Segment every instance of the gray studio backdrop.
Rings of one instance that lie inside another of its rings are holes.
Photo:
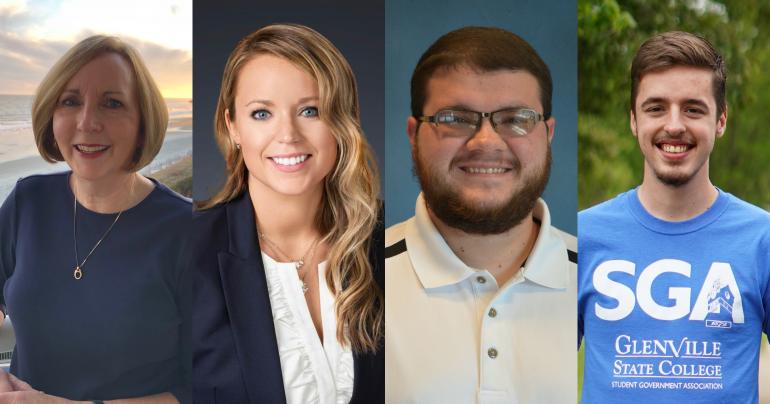
[[[376,154],[381,173],[384,168],[384,107],[383,103],[384,83],[384,0],[364,1],[344,1],[322,2],[303,0],[264,2],[239,0],[223,2],[194,1],[193,31],[194,51],[193,91],[194,95],[193,122],[195,130],[193,142],[194,164],[193,196],[195,200],[207,199],[220,189],[225,177],[225,165],[213,137],[213,119],[223,71],[227,57],[239,39],[261,27],[273,23],[297,23],[309,26],[328,38],[337,46],[352,66],[358,84],[362,126]]]
[[[384,177],[384,193],[386,204],[386,225],[393,225],[412,216],[419,187],[412,174],[411,152],[406,131],[406,121],[410,113],[410,81],[412,72],[421,54],[440,36],[452,30],[469,25],[501,27],[515,33],[527,40],[537,51],[550,68],[554,84],[553,109],[556,125],[552,147],[553,163],[550,181],[543,197],[548,203],[554,225],[576,235],[577,185],[577,6],[574,0],[500,1],[437,0],[388,0],[385,5],[386,36],[385,49],[385,99],[386,169]]]

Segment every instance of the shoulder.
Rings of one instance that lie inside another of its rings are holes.
[[[193,210],[192,217],[192,226],[194,230],[191,236],[191,243],[196,253],[202,251],[211,250],[212,247],[221,248],[227,245],[227,231],[228,227],[227,208],[231,202],[226,202],[208,209],[202,210]]]
[[[551,225],[549,230],[552,235],[562,240],[565,244],[568,251],[569,259],[574,262],[573,257],[576,261],[578,242],[577,237],[571,234],[561,230]]]
[[[231,202],[226,202],[204,210],[194,209],[192,216],[193,224],[196,228],[196,232],[203,232],[212,230],[227,225],[227,205]]]
[[[12,211],[13,215],[17,215],[29,217],[36,217],[41,211],[46,211],[52,206],[59,206],[56,204],[64,204],[67,200],[70,205],[72,200],[68,195],[67,188],[67,180],[70,172],[61,172],[61,173],[38,175],[33,175],[19,179],[11,191],[2,203],[3,214],[5,215]]]
[[[159,182],[155,182],[159,195],[163,199],[169,203],[177,206],[181,208],[187,209],[191,210],[192,206],[192,200],[189,198],[184,196],[169,188],[165,185]]]
[[[139,219],[147,225],[153,225],[161,231],[176,234],[183,234],[186,236],[191,228],[192,208],[192,204],[190,200],[178,194],[161,183],[155,182],[155,188],[141,205],[138,213],[142,216]]]
[[[718,221],[714,223],[718,227],[718,231],[729,232],[735,238],[741,237],[751,239],[759,236],[763,240],[763,244],[770,247],[770,212],[763,209],[748,202],[742,200],[728,193],[724,193],[729,199],[729,204],[725,211]]]
[[[578,225],[579,227],[596,223],[606,223],[620,218],[629,216],[626,205],[628,191],[613,198],[581,211],[578,214]]]
[[[53,187],[61,186],[66,183],[70,173],[70,171],[56,173],[33,175],[21,178],[16,183],[15,191],[17,198],[20,197],[36,196],[44,193],[49,196]]]
[[[159,182],[154,181],[156,188],[153,194],[154,198],[153,202],[157,205],[162,205],[168,209],[186,213],[189,217],[192,211],[192,203],[191,199],[183,196]]]
[[[757,224],[770,224],[770,212],[743,200],[729,193],[724,194],[730,199],[730,205],[728,209],[729,214],[754,222]]]

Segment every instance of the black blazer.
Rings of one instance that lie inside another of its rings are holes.
[[[193,217],[193,231],[190,256],[193,276],[193,394],[195,403],[286,403],[281,368],[264,269],[257,240],[253,207],[247,192],[230,202],[206,211],[196,212]],[[381,348],[375,355],[354,355],[354,389],[351,403],[384,403],[384,339]],[[384,291],[384,223],[380,220],[372,237],[370,258],[377,281]]]

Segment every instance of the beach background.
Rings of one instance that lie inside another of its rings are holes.
[[[64,171],[69,169],[65,163],[49,164],[39,156],[34,140],[31,122],[31,108],[34,93],[45,74],[64,53],[82,39],[96,34],[117,36],[138,51],[166,101],[170,117],[166,138],[159,154],[152,163],[140,172],[155,178],[182,194],[191,196],[192,190],[192,3],[184,0],[136,0],[130,3],[100,2],[93,0],[0,0],[0,202],[4,201],[18,179],[32,175]]]

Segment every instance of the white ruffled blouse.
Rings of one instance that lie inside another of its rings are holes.
[[[354,379],[354,365],[352,352],[349,345],[342,347],[336,337],[337,322],[334,307],[334,297],[326,286],[325,276],[326,262],[319,264],[318,270],[323,338],[321,342],[314,327],[302,289],[301,283],[294,263],[281,263],[262,253],[271,305],[287,403],[292,404],[318,403],[323,404],[348,404],[352,396]]]

